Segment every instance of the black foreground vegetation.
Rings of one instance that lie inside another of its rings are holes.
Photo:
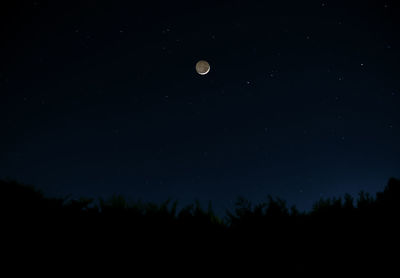
[[[198,202],[178,210],[177,203],[170,200],[160,204],[137,202],[129,203],[121,196],[114,196],[107,200],[56,198],[48,198],[33,187],[8,180],[0,180],[3,217],[3,231],[8,232],[8,238],[29,251],[28,245],[38,249],[50,242],[56,250],[64,248],[83,248],[85,252],[93,251],[99,246],[104,249],[122,247],[133,248],[139,257],[146,258],[146,252],[152,253],[152,259],[168,256],[173,250],[185,254],[205,254],[208,259],[229,259],[232,264],[246,262],[254,266],[294,273],[321,271],[338,272],[347,271],[366,272],[377,271],[381,273],[395,269],[400,265],[398,251],[400,200],[400,180],[391,177],[383,191],[374,196],[361,191],[356,199],[347,194],[340,198],[322,199],[315,203],[312,210],[308,212],[300,212],[294,207],[288,208],[284,200],[268,196],[265,202],[254,204],[242,198],[238,198],[234,210],[226,212],[226,216],[222,219],[216,216],[210,204],[207,209],[203,209]]]

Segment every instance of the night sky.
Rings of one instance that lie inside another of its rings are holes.
[[[302,209],[309,209],[319,197],[341,196],[346,192],[355,194],[362,190],[372,193],[383,190],[389,177],[400,177],[400,10],[395,0],[333,1],[181,1],[6,1],[0,3],[0,178],[12,178],[35,186],[51,196],[76,196],[107,197],[114,193],[123,194],[127,199],[160,202],[170,197],[186,204],[198,199],[205,204],[211,199],[217,212],[231,206],[239,195],[256,202],[265,199],[268,194],[282,198]],[[212,69],[205,75],[198,75],[194,67],[199,59],[208,61]]]

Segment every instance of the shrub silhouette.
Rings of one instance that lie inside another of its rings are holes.
[[[3,224],[11,231],[25,231],[33,233],[38,230],[44,235],[63,234],[74,235],[89,242],[95,238],[111,238],[120,244],[130,241],[135,242],[136,249],[141,244],[174,247],[179,243],[185,246],[187,252],[195,250],[214,250],[215,255],[238,256],[244,260],[243,254],[247,254],[253,260],[263,259],[263,263],[267,262],[274,267],[291,265],[292,272],[302,272],[311,270],[330,268],[333,261],[338,272],[351,268],[359,270],[366,266],[378,268],[391,263],[391,257],[386,252],[372,253],[374,249],[392,245],[398,238],[398,231],[400,204],[400,179],[390,178],[387,185],[382,192],[377,192],[375,197],[361,190],[356,200],[349,194],[339,197],[316,200],[310,212],[300,212],[294,205],[289,209],[283,199],[267,196],[265,201],[255,204],[239,196],[232,211],[227,210],[224,218],[218,217],[213,211],[211,201],[204,210],[198,200],[178,210],[178,201],[167,200],[160,204],[138,201],[129,203],[122,195],[113,195],[108,200],[86,198],[72,199],[68,197],[58,198],[45,197],[43,193],[32,186],[26,185],[10,180],[0,180],[1,201],[3,216]],[[254,247],[262,253],[261,257],[254,256]],[[308,256],[304,255],[305,250],[309,250]],[[351,248],[352,252],[344,251]]]

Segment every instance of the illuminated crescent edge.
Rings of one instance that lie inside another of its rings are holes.
[[[210,71],[210,67],[209,66],[206,72],[199,72],[199,71],[197,72],[201,75],[204,75],[208,73]]]

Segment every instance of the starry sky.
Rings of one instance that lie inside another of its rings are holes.
[[[395,0],[277,1],[96,1],[92,0],[70,1],[5,1],[0,4],[0,178],[11,178],[36,186],[51,196],[109,196],[114,193],[123,194],[127,199],[160,202],[170,197],[183,203],[212,201],[215,209],[221,211],[230,206],[239,195],[256,202],[264,199],[269,194],[280,197],[304,210],[310,209],[314,201],[322,197],[340,196],[347,192],[354,195],[362,189],[372,193],[382,190],[390,176],[400,177],[400,66],[399,5]],[[211,64],[211,71],[203,77],[195,72],[195,63],[204,59]]]

